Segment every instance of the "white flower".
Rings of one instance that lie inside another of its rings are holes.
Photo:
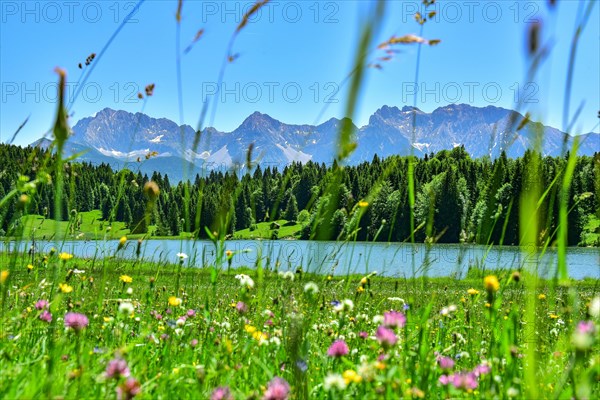
[[[292,281],[294,280],[295,276],[293,272],[289,271],[283,272],[281,271],[278,273],[281,278],[286,279]]]
[[[230,330],[231,326],[229,322],[225,321],[221,323],[221,327],[225,330]]]
[[[177,318],[176,325],[179,327],[183,327],[185,324],[185,320],[181,318],[179,318],[178,320]]]
[[[133,293],[133,289],[132,287],[128,287],[127,291],[125,292],[129,295],[131,295]]]
[[[318,285],[316,283],[312,282],[309,282],[305,284],[304,288],[304,292],[310,295],[314,295],[318,293],[319,291]]]
[[[240,286],[244,287],[248,287],[250,288],[254,287],[254,283],[253,279],[249,276],[245,274],[239,274],[234,277],[239,280],[240,284]]]
[[[340,390],[344,390],[347,386],[345,381],[343,377],[339,374],[332,374],[330,373],[325,377],[324,382],[324,389],[327,391],[334,389]]]
[[[80,274],[85,273],[85,270],[80,270],[76,268],[73,271],[74,274]]]
[[[188,258],[188,255],[184,253],[180,252],[181,253],[177,253],[176,256],[177,257],[182,261]]]
[[[597,318],[600,317],[600,296],[597,296],[591,300],[589,307],[589,314],[592,316]]]
[[[352,311],[354,307],[354,304],[352,300],[348,299],[343,299],[340,303],[333,307],[336,312],[345,311]]]
[[[511,387],[507,389],[507,396],[512,398],[513,397],[517,397],[519,394],[519,390],[517,388]]]
[[[377,325],[383,323],[384,319],[385,318],[381,315],[375,315],[373,318],[373,323]]]
[[[403,304],[405,304],[405,300],[401,298],[397,297],[388,297],[387,299],[388,301],[399,302]]]
[[[118,310],[120,314],[128,315],[132,314],[134,311],[134,307],[132,303],[128,302],[122,302],[119,306]]]
[[[278,347],[281,345],[281,340],[276,336],[274,336],[269,339],[270,343],[271,343]]]

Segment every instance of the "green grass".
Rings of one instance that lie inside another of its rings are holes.
[[[271,230],[271,222],[263,222],[256,224],[256,229],[252,231],[249,228],[234,232],[234,239],[271,239],[274,230]],[[278,239],[287,238],[295,238],[302,228],[302,224],[297,224],[287,225],[287,220],[279,220],[275,222],[280,225],[278,232]]]
[[[191,234],[184,232],[177,236],[155,236],[156,226],[152,225],[148,227],[148,233],[144,234],[130,234],[130,230],[124,222],[116,222],[108,223],[102,219],[102,214],[100,210],[95,210],[87,212],[80,212],[77,217],[81,219],[81,223],[78,227],[73,225],[68,221],[57,221],[38,215],[28,215],[21,218],[24,229],[23,237],[28,238],[35,237],[36,240],[50,240],[56,238],[73,240],[119,239],[123,236],[127,236],[130,239],[146,238],[150,237],[154,239],[182,239],[191,238]]]
[[[576,350],[571,344],[574,324],[587,318],[587,305],[598,293],[599,280],[571,281],[581,300],[576,307],[560,306],[569,296],[569,288],[558,288],[555,303],[546,282],[534,280],[536,337],[525,337],[523,302],[527,281],[535,278],[523,275],[519,283],[510,279],[510,271],[499,271],[500,289],[488,295],[481,279],[456,280],[449,278],[428,279],[425,286],[421,279],[396,279],[372,276],[363,285],[361,276],[333,277],[293,273],[293,281],[270,271],[246,269],[229,272],[217,268],[198,269],[175,265],[113,259],[107,262],[76,259],[62,262],[56,256],[39,254],[32,263],[24,253],[12,259],[14,267],[0,287],[5,295],[0,338],[0,398],[112,398],[125,379],[105,378],[108,361],[121,357],[141,387],[140,398],[207,399],[216,387],[228,385],[235,399],[261,398],[269,381],[278,375],[291,384],[291,398],[341,399],[346,398],[474,398],[507,397],[507,393],[516,393],[520,399],[527,390],[523,369],[526,359],[520,356],[532,345],[538,353],[537,378],[541,398],[573,398],[592,398],[600,394],[600,369],[590,361],[598,354],[600,342],[593,340],[585,350]],[[399,342],[386,348],[374,337],[382,314],[395,308],[406,315],[406,327],[394,330]],[[439,376],[471,370],[483,364],[492,369],[476,378],[477,388],[468,390],[439,384]],[[64,329],[64,316],[68,311],[87,315],[90,324],[79,333]],[[331,375],[352,371],[361,376],[341,389],[327,389],[324,385]],[[351,352],[337,359],[326,354],[333,341],[342,337]],[[35,308],[37,300],[50,300],[51,323],[39,319],[43,311]],[[437,354],[453,358],[456,366],[445,372],[437,365]],[[338,313],[330,302],[351,299],[354,306]],[[255,281],[254,287],[241,286],[235,275],[244,272]],[[317,284],[318,294],[304,292],[308,281]],[[241,314],[234,306],[242,301],[249,309]],[[57,284],[68,284],[73,291],[63,294]],[[181,305],[168,304],[171,297],[181,298]],[[176,322],[193,309],[195,316]],[[132,283],[123,283],[121,275],[131,276]],[[472,296],[466,292],[473,287],[480,292]],[[181,292],[175,292],[179,273]],[[80,274],[72,273],[73,269],[85,269]],[[372,338],[359,337],[363,331]],[[446,312],[452,304],[457,309]]]

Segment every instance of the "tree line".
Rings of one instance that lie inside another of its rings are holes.
[[[101,210],[104,221],[122,221],[135,233],[146,233],[149,225],[155,225],[154,234],[162,236],[191,232],[198,238],[205,238],[209,231],[231,235],[242,229],[255,229],[257,222],[284,220],[301,224],[300,239],[337,239],[429,242],[519,245],[520,219],[520,198],[538,184],[543,194],[538,201],[539,217],[539,243],[553,242],[557,236],[562,179],[569,157],[551,157],[528,151],[520,158],[510,159],[503,153],[498,159],[472,159],[462,146],[420,158],[394,156],[381,160],[376,154],[371,161],[352,166],[327,165],[311,162],[290,164],[281,169],[257,165],[246,173],[213,171],[185,182],[171,182],[168,176],[156,171],[151,177],[135,171],[135,164],[129,169],[116,171],[106,164],[95,165],[85,162],[70,161],[64,164],[65,181],[60,215],[65,220],[82,211]],[[0,149],[0,199],[15,190],[29,194],[10,197],[0,209],[0,235],[16,236],[24,214],[36,214],[55,219],[53,155],[44,149],[1,144]],[[568,196],[568,245],[599,245],[600,221],[600,152],[591,157],[577,156]],[[150,180],[158,186],[159,192],[151,205],[144,188]],[[531,165],[539,166],[534,181],[525,179]],[[43,174],[48,175],[34,185],[26,183]],[[414,191],[410,191],[409,170],[413,171]]]

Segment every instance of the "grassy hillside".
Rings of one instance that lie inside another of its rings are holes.
[[[235,232],[234,237],[236,239],[271,239],[274,232],[271,228],[271,222],[264,222],[256,224],[256,229],[250,230],[249,228]],[[286,225],[288,221],[284,220],[279,220],[275,222],[281,227],[277,229],[278,233],[278,238],[294,238],[300,231],[303,225],[297,224]]]

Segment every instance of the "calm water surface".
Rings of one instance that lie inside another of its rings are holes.
[[[303,241],[234,240],[226,242],[226,249],[236,252],[231,262],[233,268],[242,266],[255,267],[259,261],[263,267],[282,270],[295,270],[300,266],[305,271],[337,274],[377,272],[385,276],[404,277],[427,275],[432,276],[463,276],[470,266],[512,269],[522,268],[537,269],[542,276],[552,276],[556,270],[557,258],[555,249],[548,249],[545,254],[529,255],[516,247],[494,247],[489,250],[486,246],[450,244],[438,244],[428,247],[424,244],[376,243],[350,243]],[[213,266],[215,258],[214,244],[207,241],[145,240],[142,246],[142,257],[147,260],[177,262],[177,253],[183,252],[189,256],[185,263],[191,267]],[[600,279],[600,248],[573,248],[567,250],[567,264],[570,277],[577,279],[588,277]],[[79,257],[92,259],[115,255],[118,241],[68,241],[63,243],[61,251],[69,252]],[[119,257],[136,258],[137,241],[129,241],[125,248],[118,252]],[[55,242],[35,242],[36,251],[48,252],[52,247],[61,248]],[[16,243],[0,243],[0,250],[15,248]],[[30,243],[19,243],[19,250],[30,248]]]

